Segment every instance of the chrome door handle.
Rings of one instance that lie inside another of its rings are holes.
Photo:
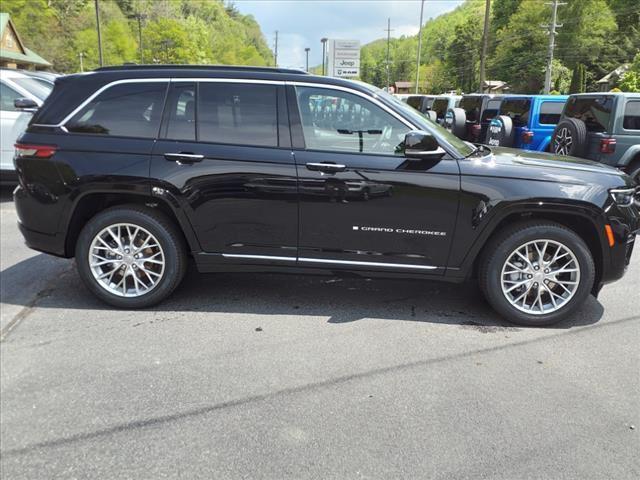
[[[342,172],[346,170],[346,166],[341,164],[329,163],[306,163],[307,169],[313,171],[319,171],[329,173],[333,173]]]
[[[204,159],[204,155],[189,153],[165,153],[164,158],[170,161],[175,161],[179,163],[190,163],[199,162]]]

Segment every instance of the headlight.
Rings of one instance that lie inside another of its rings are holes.
[[[634,203],[635,197],[638,193],[636,188],[623,188],[619,189],[611,189],[610,194],[615,203],[620,206],[630,206]]]

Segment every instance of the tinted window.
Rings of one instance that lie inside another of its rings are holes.
[[[407,98],[406,103],[412,107],[419,111],[422,111],[422,97],[418,96],[412,96]]]
[[[29,77],[20,78],[13,78],[13,81],[19,86],[23,88],[33,95],[42,100],[46,99],[52,90],[54,86],[50,83],[42,83],[37,79]]]
[[[613,97],[599,96],[597,97],[570,97],[566,105],[565,116],[579,119],[585,122],[588,131],[597,132],[602,132],[607,130],[609,123],[613,102]]]
[[[498,99],[494,100],[489,100],[485,109],[482,113],[481,122],[488,122],[492,119],[497,115],[500,108],[501,100]]]
[[[463,97],[460,103],[460,108],[464,109],[466,113],[466,121],[474,123],[479,120],[481,107],[482,103],[482,97],[477,96],[473,97]]]
[[[0,110],[9,111],[17,111],[14,105],[14,101],[19,98],[24,97],[17,92],[0,81]]]
[[[531,101],[527,99],[506,99],[502,101],[500,108],[500,115],[504,115],[508,116],[512,119],[514,126],[519,127],[527,126],[529,119],[531,105]]]
[[[448,99],[443,98],[441,99],[435,99],[432,106],[432,110],[436,112],[437,116],[438,121],[439,120],[443,119],[445,115],[448,108],[449,103]]]
[[[185,84],[172,84],[169,91],[165,108],[165,118],[163,130],[163,137],[170,139],[177,140],[196,141],[196,135],[195,110],[196,103],[195,84],[191,83]]]
[[[198,102],[197,106],[198,116],[198,141],[244,145],[277,147],[278,143],[277,98],[277,87],[272,85],[217,83],[203,83],[199,85]]]
[[[66,124],[66,128],[71,132],[101,134],[106,135],[145,138],[155,138],[158,132],[167,83],[161,82],[148,83],[140,83],[120,84],[109,88],[100,94],[87,105]]]
[[[640,130],[640,101],[630,101],[626,104],[623,122],[623,128],[629,130]]]
[[[564,103],[558,102],[543,102],[540,107],[539,124],[551,124],[555,125],[559,122],[562,112],[564,108]]]
[[[342,91],[308,87],[297,87],[296,90],[306,146],[309,149],[345,152],[397,155],[402,155],[404,151],[404,136],[411,129],[382,109],[365,98]]]

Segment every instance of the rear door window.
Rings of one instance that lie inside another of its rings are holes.
[[[475,123],[479,120],[480,116],[480,112],[482,104],[482,97],[464,97],[460,103],[460,108],[464,109],[466,114],[466,118],[467,122]]]
[[[627,130],[640,130],[640,100],[636,101],[631,101],[627,102],[625,109],[623,123],[623,128]]]
[[[555,125],[559,122],[565,104],[561,102],[542,102],[540,107],[539,122],[540,124]]]
[[[613,99],[610,95],[609,96],[570,97],[566,105],[565,112],[565,116],[578,119],[583,121],[590,132],[603,132],[608,131],[613,103]]]
[[[278,147],[278,125],[277,86],[270,85],[233,83],[203,82],[199,85],[197,105],[197,141],[217,143],[255,146]]]
[[[120,84],[109,88],[101,93],[84,107],[65,125],[70,132],[141,138],[156,138],[160,123],[165,93],[167,86],[167,82],[142,82]]]
[[[500,115],[505,115],[511,118],[514,126],[517,127],[524,127],[528,125],[531,106],[531,99],[506,99],[502,101],[500,108]]]
[[[196,88],[195,83],[176,83],[171,85],[167,99],[165,110],[165,119],[163,125],[163,138],[175,140],[196,141],[196,135],[195,111],[196,103]]]
[[[502,100],[498,99],[489,100],[485,109],[482,113],[481,123],[487,123],[497,115],[501,104]]]

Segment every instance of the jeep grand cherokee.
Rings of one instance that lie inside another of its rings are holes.
[[[246,272],[283,271],[317,273],[354,272],[364,276],[401,277],[460,282],[476,277],[491,306],[514,323],[537,325],[554,323],[572,312],[606,283],[621,278],[629,261],[640,220],[630,177],[612,168],[586,160],[498,148],[479,148],[461,140],[397,99],[374,87],[358,82],[309,75],[296,70],[230,67],[129,66],[104,68],[94,72],[61,78],[16,145],[16,162],[20,184],[14,193],[20,228],[29,247],[63,257],[75,257],[79,274],[90,291],[109,304],[125,308],[144,308],[165,299],[181,281],[190,258],[201,272],[241,271]]]

